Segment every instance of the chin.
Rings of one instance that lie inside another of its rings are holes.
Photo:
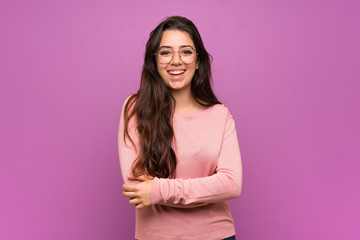
[[[169,87],[175,90],[178,89],[183,89],[184,87],[185,86],[174,85],[170,84]]]

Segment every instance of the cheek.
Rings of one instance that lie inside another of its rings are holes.
[[[165,65],[157,64],[157,69],[159,72],[164,71],[166,71],[167,65]]]
[[[195,65],[189,66],[188,70],[191,75],[194,75],[198,68],[198,64],[193,64]]]
[[[156,66],[157,66],[157,71],[160,72],[161,71],[161,67],[158,63]]]
[[[166,77],[166,72],[167,74],[166,68],[160,65],[157,65],[157,70],[159,74],[163,81],[165,81]]]
[[[162,66],[158,64],[157,67],[158,74],[159,72],[161,75],[162,70],[163,72],[164,70]]]

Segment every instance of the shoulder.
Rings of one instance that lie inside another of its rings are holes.
[[[223,104],[216,104],[208,108],[212,108],[212,110],[218,112],[227,113],[229,111],[227,107]]]
[[[122,106],[121,115],[121,119],[119,119],[125,123],[125,126],[133,127],[135,126],[137,121],[135,112],[134,114],[133,112],[133,108],[134,110],[137,94],[132,94],[125,99]]]
[[[224,140],[228,138],[230,135],[235,133],[236,135],[236,130],[235,121],[233,118],[233,117],[228,108],[223,104],[216,104],[218,105],[214,105],[212,110],[217,116],[216,118],[214,115],[214,119],[217,119],[218,124],[220,124],[222,128],[223,134],[223,138]]]
[[[201,117],[199,120],[212,125],[213,127],[218,126],[222,129],[227,123],[228,122],[232,120],[232,116],[228,108],[223,104],[216,104],[214,105],[206,108],[201,111],[202,112]]]
[[[137,96],[137,94],[136,93],[126,97],[127,98],[123,101],[121,113],[122,116],[126,115],[127,116],[131,113],[134,108]]]
[[[229,109],[223,104],[216,104],[212,106],[205,109],[205,113],[206,112],[211,115],[227,119],[232,116],[231,115]]]
[[[127,97],[126,98],[123,102],[123,106],[122,107],[124,111],[124,108],[128,105],[132,106],[135,102],[136,100],[137,94],[135,93],[133,94],[132,94]]]

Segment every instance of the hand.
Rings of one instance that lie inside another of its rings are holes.
[[[123,184],[124,193],[123,191],[123,193],[125,196],[130,198],[129,203],[133,205],[135,205],[136,209],[140,209],[151,205],[151,187],[153,179],[148,176],[144,175],[142,175],[138,177],[129,177],[130,180],[136,180],[141,181],[141,183],[135,184]]]

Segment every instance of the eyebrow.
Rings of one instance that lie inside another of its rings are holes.
[[[181,48],[190,47],[194,49],[195,48],[190,45],[182,45],[178,48]],[[162,46],[159,48],[171,48],[171,49],[174,47],[168,46]]]

